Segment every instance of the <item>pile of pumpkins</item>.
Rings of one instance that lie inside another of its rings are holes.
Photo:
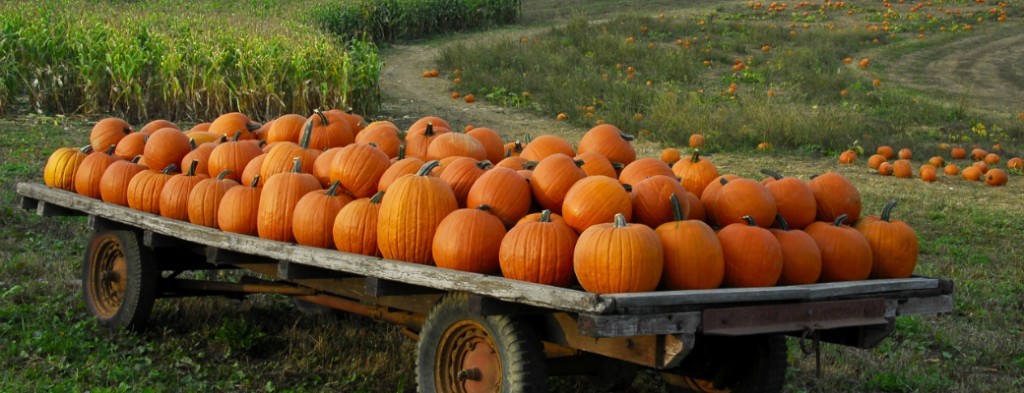
[[[887,203],[880,216],[861,217],[861,197],[853,184],[840,174],[827,173],[805,181],[771,172],[762,182],[724,174],[696,149],[681,159],[679,150],[667,148],[659,158],[637,158],[630,136],[608,123],[591,128],[574,146],[556,135],[541,135],[526,143],[504,140],[498,132],[487,128],[456,130],[440,117],[423,117],[403,132],[388,120],[365,124],[360,116],[331,109],[308,116],[286,115],[261,125],[236,112],[184,132],[160,119],[135,132],[121,119],[105,119],[96,124],[85,149],[61,148],[52,154],[43,172],[46,184],[119,205],[230,232],[354,253],[563,287],[579,286],[592,293],[613,293],[785,285],[911,276],[916,265],[918,245],[914,231],[903,222],[889,219],[896,202]]]
[[[953,162],[947,162],[942,156],[936,156],[931,158],[919,168],[918,173],[922,180],[928,182],[936,182],[940,170],[947,176],[959,176],[968,181],[983,181],[990,186],[1004,186],[1008,181],[1007,172],[1001,169],[989,167],[996,165],[1001,161],[1001,157],[996,153],[990,153],[978,147],[974,147],[970,153],[970,158],[973,162],[970,166],[962,169]],[[876,170],[881,176],[894,176],[898,178],[914,178],[911,161],[912,153],[910,149],[906,148],[900,149],[897,154],[892,147],[883,145],[878,147],[875,154],[869,157],[868,162],[869,169]],[[950,158],[954,160],[965,160],[969,157],[967,151],[960,147],[951,147],[946,144],[941,144],[941,149],[950,151]],[[843,164],[853,164],[859,155],[854,150],[847,150],[840,154],[839,162]],[[1018,157],[1014,157],[1007,161],[1006,166],[1009,170],[1024,170],[1024,160]],[[1002,151],[1001,145],[995,144],[993,150]],[[897,160],[890,162],[889,161],[899,156]]]

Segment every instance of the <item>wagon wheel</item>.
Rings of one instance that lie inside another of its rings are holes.
[[[135,232],[114,230],[95,233],[89,244],[82,268],[83,293],[86,306],[88,311],[99,318],[101,324],[110,328],[138,329],[148,320],[156,296],[157,275],[152,251],[142,246]]]
[[[683,361],[679,368],[664,372],[662,375],[670,392],[676,393],[697,392],[740,392],[744,393],[765,392],[781,392],[784,384],[787,365],[787,351],[784,335],[764,335],[739,337],[703,336],[698,338],[693,351]]]
[[[547,392],[546,371],[541,344],[529,327],[519,319],[507,315],[487,316],[475,315],[469,312],[469,303],[467,294],[450,294],[432,309],[420,333],[417,351],[417,379],[419,392],[463,392],[467,393],[488,392],[512,393],[527,392]]]

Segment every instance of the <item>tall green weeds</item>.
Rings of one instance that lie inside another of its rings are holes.
[[[375,42],[391,42],[404,39],[416,39],[449,32],[515,23],[520,17],[521,0],[360,0],[358,1],[329,1],[319,4],[313,8],[312,19],[321,27],[341,37],[357,36],[367,33]]]

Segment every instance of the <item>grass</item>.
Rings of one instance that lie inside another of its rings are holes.
[[[364,34],[376,42],[393,42],[401,40],[421,39],[441,34],[514,23],[519,20],[521,5],[519,0],[394,0],[382,1],[360,0],[351,1],[321,2],[312,8],[311,18],[316,25],[341,37],[357,36]]]

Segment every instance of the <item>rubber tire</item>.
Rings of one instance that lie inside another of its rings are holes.
[[[100,324],[111,329],[140,330],[148,320],[154,305],[157,291],[158,275],[153,251],[143,246],[135,232],[119,230],[95,232],[86,251],[82,267],[82,288],[84,302],[89,313],[99,318]],[[119,306],[115,314],[109,317],[103,317],[99,311],[90,289],[94,283],[90,278],[90,263],[102,244],[111,241],[117,242],[125,261],[126,274],[125,289]]]
[[[699,362],[701,369],[699,378],[715,383],[715,389],[740,393],[774,393],[781,392],[785,383],[786,370],[788,365],[785,335],[768,335],[732,337],[716,336],[699,336],[693,351],[683,362],[685,368],[687,362]],[[669,392],[676,393],[705,392],[709,390],[666,383]]]
[[[459,321],[471,320],[483,326],[493,340],[503,369],[501,393],[547,393],[547,372],[541,343],[527,324],[514,316],[502,315],[483,316],[470,314],[468,295],[463,293],[454,293],[446,296],[431,310],[420,332],[417,346],[416,375],[418,392],[436,392],[436,387],[434,371],[437,366],[435,356],[446,330]]]

